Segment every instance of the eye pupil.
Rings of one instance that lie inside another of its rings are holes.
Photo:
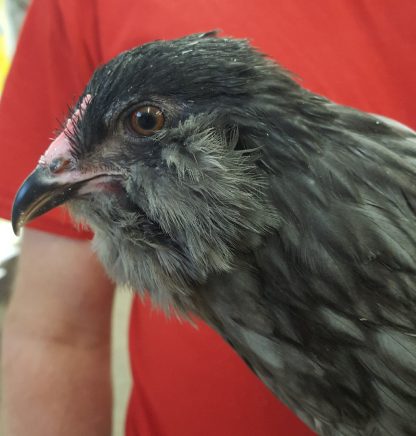
[[[147,136],[151,135],[162,128],[164,124],[164,116],[160,109],[156,107],[150,105],[141,107],[132,112],[130,119],[130,126],[135,133],[143,136]]]
[[[153,130],[156,125],[156,120],[155,116],[151,113],[147,112],[136,112],[137,122],[137,123],[142,129],[147,130]]]

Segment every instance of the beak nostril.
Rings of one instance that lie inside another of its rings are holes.
[[[57,159],[53,159],[49,166],[49,170],[53,173],[56,174],[60,173],[65,170],[70,166],[70,160],[65,158],[55,158]]]

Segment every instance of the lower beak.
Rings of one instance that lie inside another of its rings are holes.
[[[63,183],[52,176],[48,168],[44,166],[38,166],[28,177],[24,182],[18,191],[15,198],[12,211],[12,224],[14,233],[17,235],[21,227],[31,220],[64,203],[78,194],[80,188],[94,177],[69,183]]]

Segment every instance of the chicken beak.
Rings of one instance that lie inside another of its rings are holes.
[[[62,204],[77,195],[93,191],[98,187],[90,182],[105,178],[106,174],[94,172],[87,173],[79,171],[74,164],[72,153],[72,147],[69,137],[74,133],[74,125],[81,118],[92,98],[88,93],[83,99],[79,107],[67,122],[64,130],[55,138],[39,161],[38,166],[26,179],[18,191],[15,198],[12,211],[12,224],[14,232],[18,234],[20,229],[24,224],[37,217]],[[83,186],[83,191],[79,192]]]
[[[83,180],[73,183],[61,183],[58,178],[52,177],[47,167],[42,166],[38,166],[27,178],[20,187],[15,198],[12,211],[12,224],[14,233],[17,235],[21,227],[31,220],[66,202],[77,194],[79,189],[85,182]]]

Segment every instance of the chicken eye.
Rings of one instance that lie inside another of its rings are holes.
[[[161,110],[157,107],[148,105],[140,107],[134,111],[130,116],[130,126],[133,131],[134,132],[142,136],[150,136],[163,127],[165,120],[164,116]]]

